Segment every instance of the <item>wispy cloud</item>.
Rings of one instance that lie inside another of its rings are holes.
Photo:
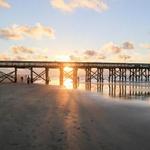
[[[94,60],[93,59],[97,61],[98,60],[104,60],[106,58],[105,55],[102,54],[95,50],[86,50],[85,52],[84,50],[83,56],[84,54],[84,59],[87,60],[92,60],[90,59]]]
[[[20,40],[25,38],[26,37],[35,38],[33,39],[38,39],[43,37],[54,38],[54,31],[51,27],[47,27],[39,23],[38,22],[35,26],[21,25],[23,26],[19,25],[12,25],[11,27],[3,28],[0,29],[0,37],[4,39],[15,40]]]
[[[122,49],[121,47],[117,45],[112,42],[108,42],[110,43],[106,43],[101,49],[105,52],[118,53],[119,53],[123,50]]]
[[[30,55],[31,54],[22,55],[18,55],[18,54],[14,56],[11,56],[9,60],[21,61],[25,60],[23,61],[45,61],[49,60],[48,57],[48,56],[40,54]]]
[[[10,8],[12,6],[5,0],[0,0],[0,7],[6,8]]]
[[[95,56],[99,53],[97,51],[93,50],[87,50],[83,53],[87,56],[88,56],[92,57],[90,56]]]
[[[70,60],[73,61],[82,61],[81,57],[77,56],[73,54],[69,56]]]
[[[70,55],[70,60],[73,61],[101,61],[105,59],[106,58],[105,55],[104,55],[98,51],[94,50],[88,50],[84,51],[80,53],[81,52],[77,52],[75,53]]]
[[[35,50],[33,48],[29,48],[22,46],[13,46],[12,45],[11,50],[14,54],[26,53],[27,54],[33,54]]]
[[[144,44],[140,44],[140,47],[146,49],[150,49],[150,44],[146,43]]]
[[[12,57],[13,55],[13,60],[31,60],[35,61],[35,60],[39,61],[43,61],[50,60],[47,54],[48,54],[47,51],[47,49],[42,49],[33,47],[19,46],[13,46],[9,48],[11,49],[9,50],[11,50],[13,54]]]
[[[6,60],[4,61],[10,60],[10,57],[6,54],[0,54],[0,60]]]
[[[118,54],[118,58],[120,58],[120,59],[125,61],[131,59],[131,56],[129,55],[124,54],[120,54],[119,56]]]
[[[134,46],[132,42],[127,42],[129,41],[123,43],[123,47],[121,48],[126,49],[134,49]]]
[[[113,54],[111,55],[116,54],[118,54],[126,50],[128,51],[129,50],[134,49],[134,44],[132,42],[126,41],[128,42],[125,42],[121,44],[116,44],[112,42],[109,42],[105,44],[101,47],[101,49],[103,52],[104,53],[108,55]]]
[[[79,8],[84,8],[91,9],[97,11],[104,11],[108,9],[108,5],[103,1],[105,0],[68,0],[67,2],[64,0],[50,0],[51,5],[55,8],[62,10],[62,11],[71,12]]]

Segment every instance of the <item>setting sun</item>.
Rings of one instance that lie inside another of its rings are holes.
[[[64,82],[64,84],[65,88],[70,89],[74,88],[73,87],[73,84],[71,79],[66,79]]]
[[[72,79],[68,78],[67,77],[64,81],[64,86],[68,89],[72,89],[73,88],[73,84],[72,81],[73,83]],[[65,74],[68,76],[70,76],[71,73],[73,69],[69,67],[64,67]]]
[[[68,73],[73,70],[73,69],[69,67],[65,67],[64,70],[64,71]]]

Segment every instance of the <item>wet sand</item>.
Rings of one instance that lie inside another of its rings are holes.
[[[2,84],[0,87],[0,150],[150,150],[150,105],[148,102],[126,101],[120,101],[108,100],[96,94],[80,91],[62,89],[53,86],[37,85],[15,84]]]

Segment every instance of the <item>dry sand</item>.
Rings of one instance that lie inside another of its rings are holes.
[[[150,107],[148,102],[137,102],[133,101],[129,102],[125,101],[120,101],[107,100],[95,94],[86,92],[71,90],[60,89],[55,87],[40,85],[12,84],[2,84],[0,87],[0,150],[150,150]]]

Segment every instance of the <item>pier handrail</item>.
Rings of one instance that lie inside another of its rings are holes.
[[[119,67],[128,68],[132,68],[136,67],[141,68],[150,68],[150,64],[146,63],[123,63],[107,62],[70,62],[54,61],[0,61],[0,67],[18,67],[22,68],[31,67],[45,67],[54,68],[58,68],[62,66],[74,67],[83,68],[89,67],[94,68],[100,67],[105,68],[121,68]]]

